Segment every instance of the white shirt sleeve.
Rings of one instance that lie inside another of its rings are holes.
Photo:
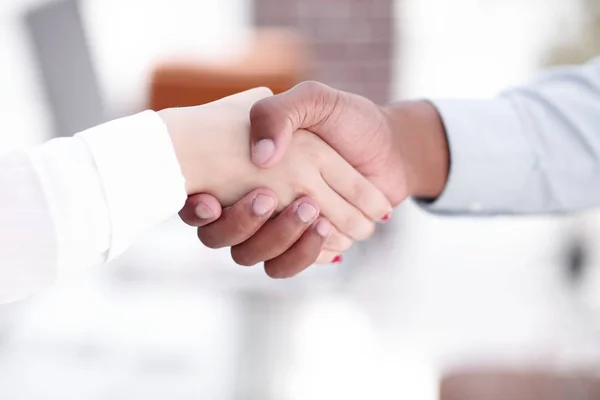
[[[600,58],[584,66],[563,68],[550,71],[530,85],[513,89],[490,101],[448,100],[433,101],[443,119],[449,144],[451,162],[449,178],[443,194],[433,203],[421,203],[430,211],[446,214],[483,214],[553,213],[583,210],[600,206]]]
[[[166,127],[158,115],[150,110],[142,113],[110,122],[80,133],[71,138],[55,139],[28,151],[19,152],[0,158],[0,303],[14,301],[33,294],[51,283],[61,271],[83,268],[113,259],[129,247],[138,235],[177,213],[182,207],[186,198],[185,183]]]

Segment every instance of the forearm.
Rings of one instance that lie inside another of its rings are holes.
[[[115,258],[127,248],[139,234],[178,212],[184,204],[186,196],[183,180],[166,128],[158,116],[150,111],[96,127],[70,138],[55,139],[29,151],[17,153],[0,159],[0,266],[0,302],[13,301],[34,293],[50,283],[61,270],[79,269]]]
[[[448,175],[450,158],[446,136],[442,121],[436,110],[430,103],[423,101],[416,101],[412,102],[402,102],[390,105],[384,108],[384,112],[387,116],[396,143],[394,147],[398,150],[397,156],[405,160],[408,190],[410,196],[428,199],[435,199],[441,194],[445,186]]]
[[[568,68],[552,71],[533,84],[513,89],[492,100],[442,100],[433,102],[438,112],[425,114],[413,109],[411,119],[402,115],[411,109],[404,105],[398,106],[397,128],[410,148],[425,148],[436,156],[428,157],[410,150],[407,157],[416,154],[421,160],[410,160],[409,165],[417,171],[411,174],[426,183],[437,182],[437,189],[442,176],[447,176],[444,189],[435,201],[422,203],[429,211],[456,214],[508,214],[561,212],[582,210],[600,206],[600,92],[600,65],[597,61],[583,67]],[[434,162],[441,159],[449,161],[449,169]],[[450,158],[443,157],[444,142],[449,150]],[[423,190],[415,190],[410,194],[423,197]],[[427,144],[429,138],[436,138],[437,145]],[[426,103],[417,103],[419,110],[426,109]],[[414,117],[420,113],[425,116],[424,120]],[[445,140],[439,136],[445,130]]]

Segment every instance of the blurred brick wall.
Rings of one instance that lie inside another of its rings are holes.
[[[255,22],[257,26],[284,26],[296,28],[308,38],[312,40],[317,59],[316,79],[334,87],[363,95],[378,103],[383,103],[389,100],[392,72],[394,29],[394,0],[254,0]]]

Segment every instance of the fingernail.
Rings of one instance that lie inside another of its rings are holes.
[[[381,222],[388,222],[391,218],[392,214],[393,213],[389,212],[388,213],[384,215],[381,219]]]
[[[262,165],[269,161],[273,156],[275,152],[275,143],[270,139],[262,139],[257,142],[254,145],[252,154],[253,162],[258,165]]]
[[[331,231],[332,227],[331,223],[329,221],[322,219],[317,224],[316,229],[319,235],[325,238],[328,237]]]
[[[334,264],[338,264],[342,262],[343,261],[343,257],[340,255],[337,256],[333,259],[331,263]]]
[[[214,217],[214,213],[212,211],[205,203],[201,202],[196,206],[195,211],[196,216],[200,218],[201,219],[210,219]]]
[[[316,218],[317,214],[317,209],[313,206],[307,203],[301,203],[297,209],[296,212],[299,218],[302,222],[307,223],[311,222]]]
[[[268,213],[273,209],[275,205],[275,201],[272,197],[261,194],[258,194],[254,199],[252,203],[252,208],[254,213],[260,216],[262,216]]]

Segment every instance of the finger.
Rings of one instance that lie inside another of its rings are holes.
[[[207,194],[190,195],[188,198],[183,209],[179,213],[180,218],[188,225],[196,227],[202,227],[211,223],[218,219],[220,217],[222,210],[220,203],[215,197]]]
[[[230,207],[223,210],[221,216],[218,220],[207,226],[198,229],[198,237],[202,243],[211,248],[217,248],[233,246],[238,244],[248,239],[263,226],[273,213],[277,205],[277,197],[272,191],[265,189],[259,189],[250,193],[237,203]]]
[[[349,237],[343,234],[334,227],[333,226],[331,234],[328,237],[324,245],[324,249],[330,251],[338,253],[342,253],[350,249],[353,244],[353,240]]]
[[[338,157],[329,157],[322,161],[326,164],[321,167],[321,175],[330,187],[349,203],[358,209],[369,218],[374,221],[383,221],[384,217],[391,212],[392,206],[384,194],[380,191],[354,168],[344,160]]]
[[[320,217],[313,224],[290,249],[274,259],[265,262],[265,270],[268,275],[273,278],[286,278],[294,276],[301,272],[316,261],[322,249],[324,243],[331,229],[331,224],[324,218]]]
[[[298,240],[317,218],[319,214],[319,209],[315,201],[305,197],[299,199],[294,202],[275,218],[267,222],[256,234],[246,241],[236,246],[232,247],[231,251],[232,257],[236,263],[246,266],[250,266],[268,260],[272,259],[282,254],[290,248]]]
[[[317,82],[304,82],[286,92],[260,100],[254,104],[250,112],[252,160],[256,166],[265,168],[271,166],[280,161],[289,146],[293,132],[302,128],[307,129],[316,126],[330,115],[335,107],[335,100],[337,91]]]
[[[332,189],[323,182],[324,187],[316,191],[312,197],[321,205],[321,214],[325,217],[340,231],[354,240],[360,241],[368,238],[374,233],[374,223],[359,210],[350,204]]]
[[[319,255],[317,259],[316,264],[321,265],[325,265],[338,264],[342,262],[343,261],[343,257],[341,253],[324,249]]]

